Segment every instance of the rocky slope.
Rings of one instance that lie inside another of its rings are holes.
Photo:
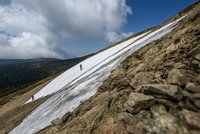
[[[159,133],[179,134],[190,133],[195,134],[200,133],[200,4],[198,3],[190,7],[179,14],[166,23],[168,23],[174,19],[187,14],[187,15],[173,31],[160,39],[152,42],[133,54],[124,61],[117,69],[113,71],[109,78],[105,81],[96,94],[77,108],[60,119],[53,120],[51,126],[39,132],[40,134],[59,133],[64,134],[68,133],[73,134],[93,133],[98,134],[128,134]]]

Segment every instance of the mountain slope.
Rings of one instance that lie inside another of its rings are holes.
[[[152,42],[136,52],[126,59],[104,82],[103,85],[98,88],[98,92],[88,100],[84,102],[75,110],[66,114],[60,119],[53,120],[51,126],[40,132],[41,134],[48,133],[120,133],[159,133],[179,134],[188,133],[200,133],[200,127],[199,125],[200,119],[199,95],[200,91],[200,42],[200,8],[199,4],[192,8],[193,12],[184,12],[188,14],[173,31],[158,40]]]
[[[11,133],[35,133],[44,128],[51,125],[51,121],[57,118],[61,118],[64,114],[68,112],[72,112],[75,108],[79,106],[81,102],[86,100],[92,96],[96,93],[98,87],[101,86],[103,81],[109,76],[110,72],[114,69],[126,58],[134,52],[138,50],[138,49],[155,40],[157,40],[169,33],[174,29],[179,28],[179,22],[182,23],[185,16],[178,19],[163,26],[159,28],[139,35],[97,54],[90,58],[82,62],[81,63],[84,69],[83,71],[79,71],[79,66],[76,66],[70,69],[55,79],[35,95],[36,99],[54,93],[54,94],[41,105],[36,109],[26,118],[24,120],[18,127],[11,131]],[[63,129],[64,133],[78,133],[79,130],[73,130],[73,127],[68,127],[72,129]],[[90,114],[94,112],[100,112],[106,109],[99,110],[101,109],[91,109]],[[149,99],[153,101],[153,97],[149,97]],[[71,121],[76,123],[77,119]],[[108,121],[115,122],[116,119]],[[80,122],[76,124],[84,123],[85,122]],[[141,95],[141,99],[145,96]],[[91,131],[88,127],[87,131]],[[109,84],[110,87],[113,84]],[[115,85],[120,86],[116,83]],[[89,114],[88,112],[84,114]],[[92,115],[89,116],[93,117]]]
[[[92,57],[82,62],[83,66],[83,71],[79,71],[79,65],[72,68],[55,79],[35,95],[37,99],[52,94],[49,98],[24,119],[22,123],[10,132],[15,134],[22,133],[91,133],[186,133],[190,132],[199,133],[199,106],[200,64],[199,50],[200,28],[199,4],[197,4],[174,19],[172,19],[160,26],[140,34],[108,49],[100,52]],[[25,106],[30,104],[28,102]]]

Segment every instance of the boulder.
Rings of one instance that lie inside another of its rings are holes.
[[[139,93],[134,93],[136,92],[132,93],[129,95],[128,99],[124,104],[124,106],[129,112],[135,114],[133,113],[137,113],[142,110],[147,109],[154,105],[155,103],[154,97],[152,96],[146,95]]]
[[[192,111],[186,110],[182,110],[180,114],[181,114],[181,116],[185,122],[191,126],[195,127],[200,129],[200,113],[197,113]]]
[[[170,114],[165,114],[167,115],[162,115],[151,119],[145,122],[144,127],[143,125],[143,130],[145,133],[160,134],[184,134],[188,133],[187,129],[182,125],[178,124],[177,118],[173,116]]]
[[[195,84],[196,83],[188,82],[185,87],[187,91],[191,92],[196,93],[200,92],[200,86]]]
[[[167,110],[165,106],[161,105],[153,105],[155,106],[151,107],[151,113],[152,113],[154,117],[156,117],[167,114]]]
[[[145,120],[147,120],[151,118],[151,114],[150,112],[146,110],[143,110],[141,111],[137,114],[133,115],[129,113],[125,112],[121,113],[118,114],[118,119],[126,123],[127,128],[126,128],[129,134],[130,133],[139,134],[143,131],[141,130]]]
[[[167,81],[171,84],[177,85],[180,86],[184,86],[189,80],[187,76],[186,75],[185,71],[180,69],[172,69],[168,74],[168,76]]]
[[[142,85],[137,88],[136,91],[141,92],[145,94],[155,96],[164,98],[168,99],[177,100],[181,100],[183,96],[182,95],[181,88],[177,86],[173,85],[163,84],[148,84],[146,85]]]
[[[197,54],[195,57],[195,59],[199,60],[200,62],[200,54]]]
[[[134,88],[142,84],[147,84],[151,83],[152,79],[153,81],[154,73],[152,72],[140,72],[135,75],[135,76],[131,81],[130,85]]]

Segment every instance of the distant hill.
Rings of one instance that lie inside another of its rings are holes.
[[[44,62],[49,61],[57,61],[60,59],[46,58],[38,58],[36,59],[0,59],[0,66],[5,65],[17,64],[24,63],[39,62],[46,61]]]
[[[0,98],[11,93],[16,91],[20,88],[22,88],[39,81],[52,75],[60,73],[68,69],[78,63],[92,55],[87,55],[87,56],[76,58],[64,60],[54,59],[48,58],[28,59],[0,59]]]

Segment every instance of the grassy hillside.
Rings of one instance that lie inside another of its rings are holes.
[[[40,59],[20,60],[9,60],[1,59],[0,62],[0,98],[11,93],[16,91],[29,85],[37,82],[43,79],[48,77],[62,72],[66,70],[90,56],[86,56],[84,57],[77,58],[65,60],[51,59]]]

